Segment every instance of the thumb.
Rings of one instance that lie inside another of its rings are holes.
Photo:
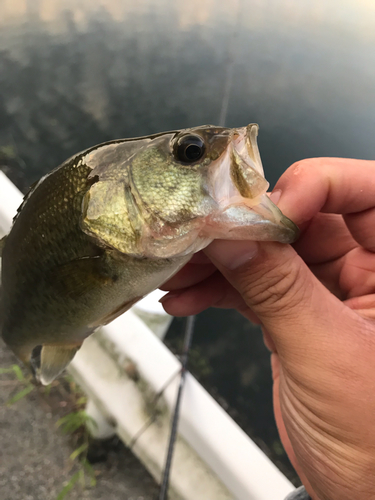
[[[307,266],[291,246],[271,242],[233,241],[216,240],[205,251],[208,256],[232,285],[239,291],[247,305],[257,316],[272,338],[280,355],[287,351],[289,357],[298,358],[300,362],[314,351],[327,348],[327,342],[338,340],[330,337],[338,330],[340,320],[348,330],[348,319],[343,312],[350,311],[316,279]]]

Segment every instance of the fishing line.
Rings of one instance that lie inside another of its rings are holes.
[[[166,500],[168,490],[170,473],[175,443],[177,434],[178,422],[183,390],[186,378],[188,357],[194,330],[195,316],[188,316],[186,320],[183,351],[180,359],[182,364],[180,380],[174,412],[172,418],[171,429],[167,454],[158,500]],[[241,4],[242,0],[238,0],[237,3],[236,15],[228,57],[228,63],[223,95],[219,118],[219,126],[225,126],[227,118],[229,102],[232,88],[236,55],[236,45],[238,36],[240,20]]]
[[[131,440],[129,444],[129,449],[132,449],[138,440],[144,433],[155,421],[157,417],[158,413],[156,406],[158,401],[166,389],[181,372],[181,369],[177,369],[179,370],[171,376],[158,392],[153,399],[152,403],[151,403],[154,407],[152,414],[149,418],[135,434]]]
[[[170,472],[177,432],[180,408],[181,404],[182,394],[186,378],[188,357],[194,330],[195,316],[187,316],[186,321],[183,349],[180,358],[182,366],[180,379],[176,402],[172,419],[170,435],[167,454],[164,469],[158,500],[166,500],[169,483]]]
[[[230,96],[233,79],[234,69],[234,57],[229,56],[229,61],[227,73],[225,81],[223,98],[220,112],[219,121],[219,126],[224,127],[227,117],[229,100]]]
[[[233,28],[228,54],[227,72],[225,77],[223,97],[219,116],[219,120],[218,125],[224,127],[227,119],[228,109],[232,86],[233,82],[234,70],[236,59],[236,48],[239,30],[241,7],[241,0],[238,0],[236,8],[236,17]]]

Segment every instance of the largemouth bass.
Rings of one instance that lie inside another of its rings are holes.
[[[5,342],[43,384],[48,384],[67,366],[86,337],[124,312],[141,298],[162,284],[181,268],[192,256],[216,238],[270,240],[291,244],[296,238],[299,230],[270,200],[266,193],[269,185],[265,179],[257,145],[258,125],[252,124],[246,127],[235,129],[207,126],[169,132],[133,139],[116,140],[93,147],[71,158],[43,178],[31,188],[19,209],[10,232],[3,242],[0,302],[0,329]]]

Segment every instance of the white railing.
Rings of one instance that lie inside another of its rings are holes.
[[[170,319],[149,296],[146,301],[126,313],[87,339],[71,364],[70,370],[89,397],[88,411],[98,423],[95,433],[102,438],[116,432],[127,445],[133,443],[133,451],[159,482],[162,473],[169,434],[169,423],[176,396],[178,377],[167,384],[179,372],[180,363],[157,336],[162,337],[168,327]],[[216,500],[227,499],[250,500],[280,500],[293,490],[293,486],[277,468],[200,385],[192,375],[188,374],[181,408],[179,429],[170,481],[171,497],[189,500]],[[0,171],[0,233],[8,231],[13,217],[22,199],[22,195],[4,174]],[[156,394],[167,385],[156,405],[157,415],[147,429],[141,432],[153,418]]]

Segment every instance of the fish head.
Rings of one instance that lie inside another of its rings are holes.
[[[214,239],[271,240],[286,243],[292,243],[298,236],[298,227],[282,214],[266,193],[269,185],[265,178],[257,144],[258,125],[251,124],[246,127],[232,129],[213,126],[203,126],[160,134],[148,137],[104,145],[88,155],[84,162],[93,167],[90,176],[93,182],[85,197],[82,218],[82,227],[84,231],[100,241],[124,253],[139,257],[158,258],[171,258],[191,254],[202,249]]]

